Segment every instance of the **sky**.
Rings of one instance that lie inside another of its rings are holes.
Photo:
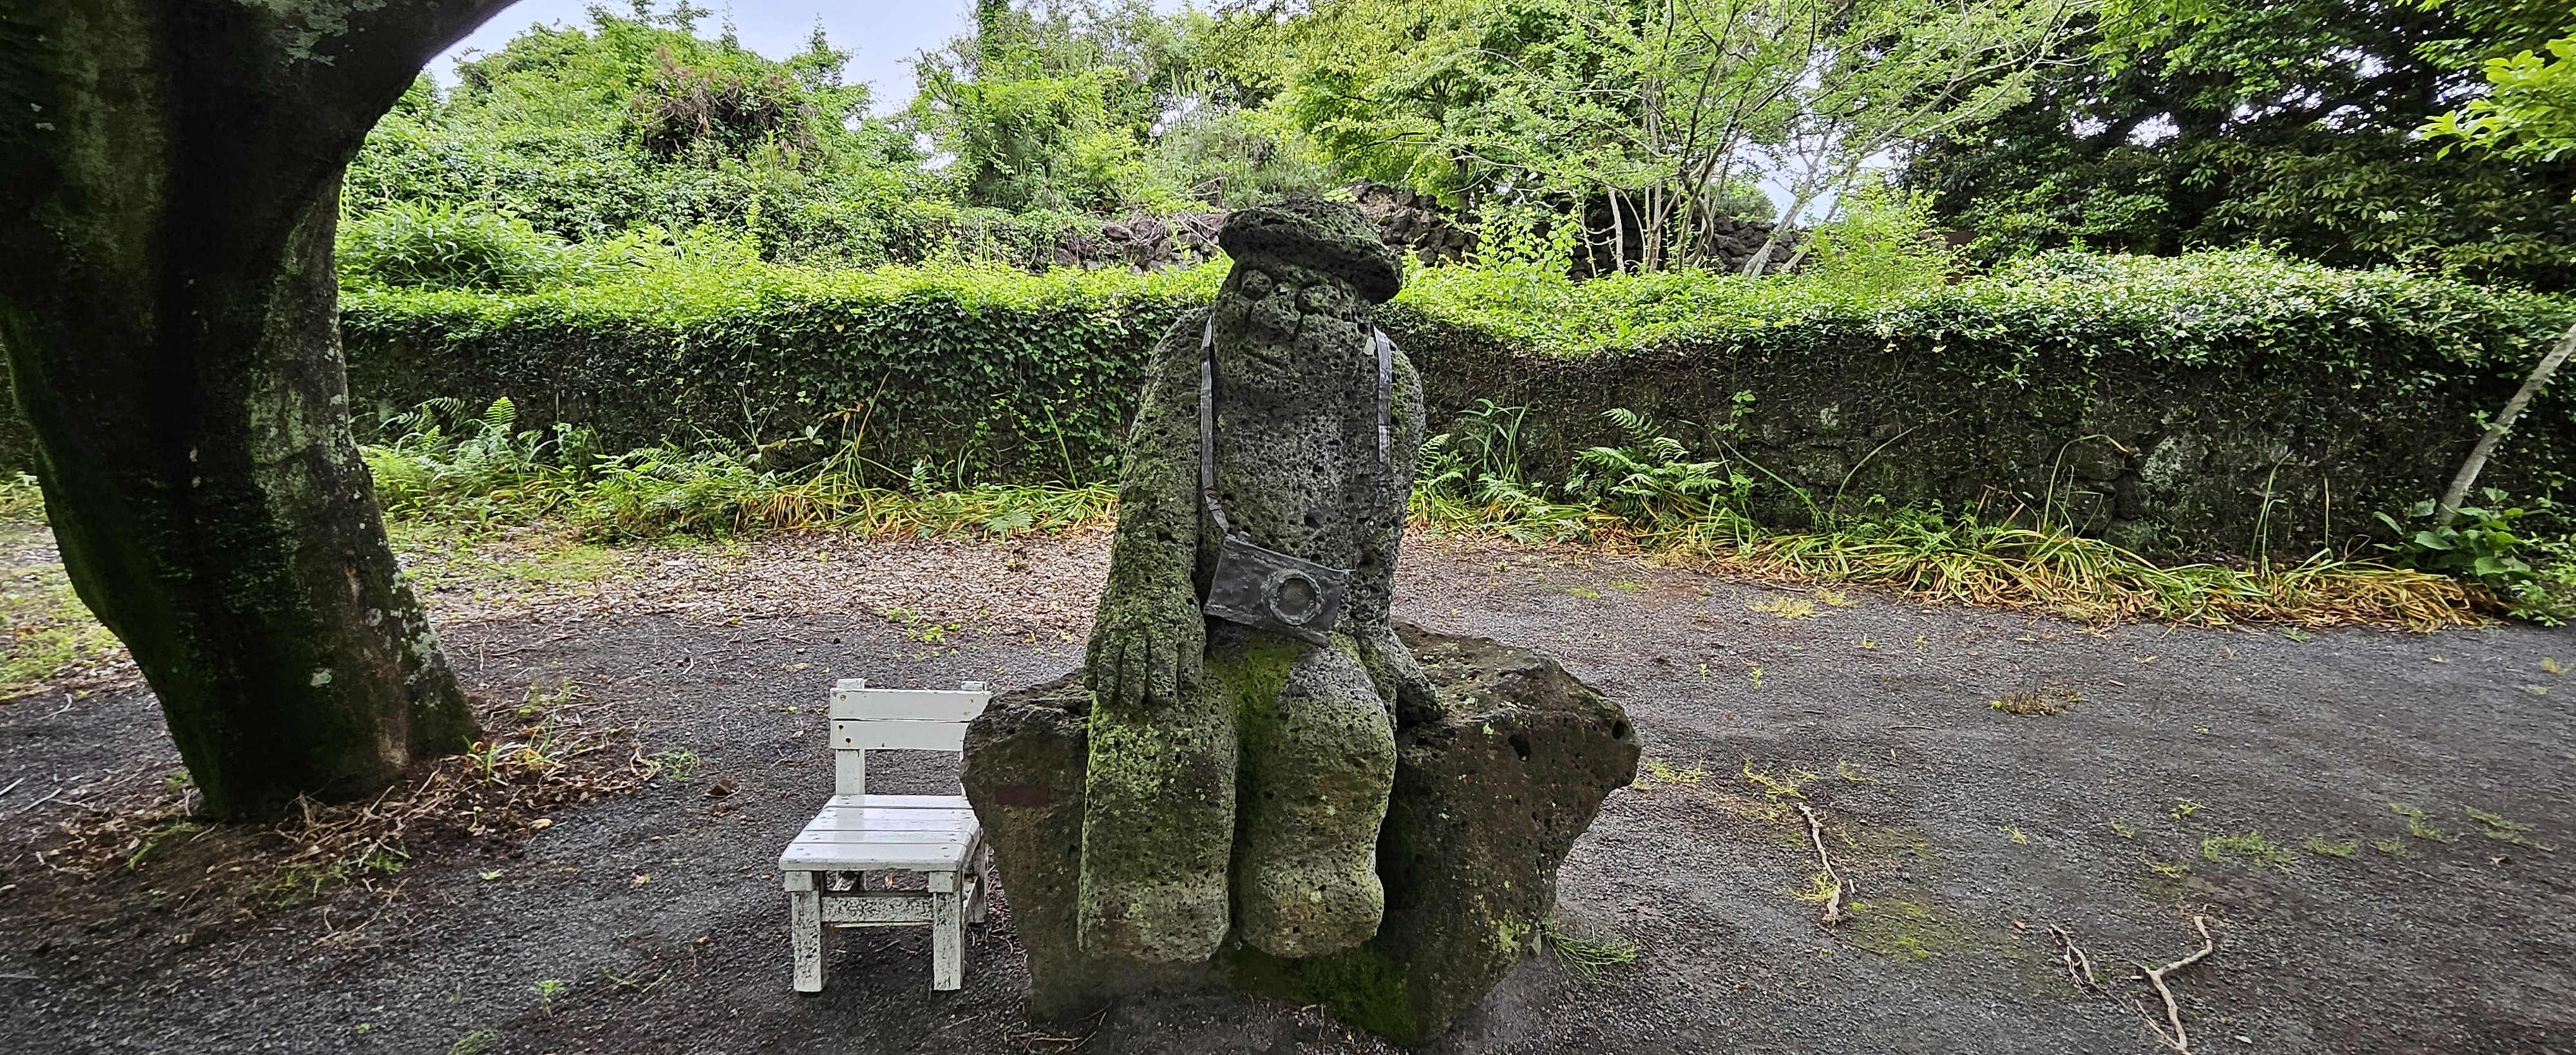
[[[699,0],[695,2],[714,11],[699,24],[702,35],[713,37],[723,19],[730,15],[743,46],[775,59],[804,50],[818,17],[834,47],[853,53],[847,78],[872,83],[874,107],[880,113],[900,108],[913,95],[913,71],[907,60],[968,30],[972,0]],[[469,50],[495,51],[532,24],[589,26],[588,8],[603,0],[520,0],[430,64],[428,71],[443,86],[455,85],[454,60]],[[630,10],[629,0],[604,0],[604,5],[620,14]],[[656,10],[668,8],[666,0],[655,0]]]

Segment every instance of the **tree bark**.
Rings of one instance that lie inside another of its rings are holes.
[[[507,3],[501,0],[0,0],[0,247],[0,350],[35,440],[37,472],[66,569],[81,598],[128,647],[162,704],[171,732],[210,813],[235,818],[274,812],[300,795],[354,795],[382,786],[418,757],[462,749],[474,733],[469,708],[393,553],[349,428],[332,259],[340,175],[367,133],[430,57]]]
[[[2437,525],[2446,526],[2455,520],[2471,489],[2497,444],[2505,437],[2528,405],[2555,372],[2576,350],[2576,326],[2572,326],[2536,366],[2522,385],[2480,437],[2438,504],[2435,519]]]

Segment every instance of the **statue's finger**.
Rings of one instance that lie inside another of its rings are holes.
[[[1175,642],[1160,636],[1150,638],[1148,666],[1149,694],[1156,702],[1167,703],[1176,701],[1177,652]]]
[[[1144,641],[1131,637],[1121,648],[1121,672],[1118,685],[1119,701],[1130,710],[1141,707],[1146,687],[1144,668],[1147,658]]]
[[[1179,641],[1177,678],[1182,686],[1195,687],[1203,680],[1204,639],[1201,635],[1185,633]]]

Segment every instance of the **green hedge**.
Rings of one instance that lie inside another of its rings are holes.
[[[1830,506],[1928,504],[2048,515],[2148,550],[2251,552],[2358,540],[2372,510],[2397,509],[2435,493],[2491,411],[2572,316],[2566,301],[2385,271],[2343,272],[2235,251],[2171,259],[2056,255],[1970,281],[1888,299],[1853,295],[1817,281],[1658,274],[1573,283],[1540,272],[1502,268],[1425,270],[1382,319],[1424,369],[1435,415],[1452,422],[1484,401],[1527,408],[1517,449],[1533,477],[1560,475],[1579,449],[1620,439],[1599,411],[1618,405],[1647,413],[1702,457],[1722,457],[1755,480],[1756,513],[1789,524]],[[890,480],[926,463],[934,480],[1086,481],[1113,478],[1145,351],[1176,316],[1213,295],[1219,267],[1150,275],[1060,271],[1041,276],[960,267],[814,273],[713,254],[629,273],[608,284],[522,295],[356,290],[344,299],[344,331],[359,405],[398,409],[434,396],[513,397],[525,418],[588,424],[609,450],[662,442],[765,445],[774,464],[804,461],[852,434]],[[2493,480],[2523,493],[2548,490],[2571,471],[2571,403],[2547,394],[2496,462]]]
[[[1142,355],[1180,313],[1210,298],[1223,272],[1214,268],[1139,277],[1113,272],[1058,271],[1045,275],[963,266],[810,273],[737,258],[647,269],[618,282],[517,296],[375,289],[345,295],[342,322],[354,393],[382,414],[440,395],[511,396],[527,418],[570,422],[596,429],[605,448],[716,442],[761,448],[772,462],[796,465],[855,441],[880,474],[902,480],[921,462],[935,480],[1095,480],[1115,477],[1120,444],[1140,384]]]
[[[1457,412],[1483,399],[1528,408],[1516,445],[1522,461],[1545,468],[1619,436],[1598,410],[1617,405],[1656,416],[1671,435],[1760,481],[1751,503],[1758,518],[1795,525],[1821,511],[1910,504],[2049,518],[2153,553],[2303,554],[2320,545],[2360,546],[2374,510],[2400,510],[2439,491],[2483,425],[2575,313],[2566,300],[2384,271],[2337,271],[2241,250],[2169,259],[2055,254],[1957,285],[1872,301],[1818,283],[1650,276],[1574,285],[1545,276],[1488,270],[1426,273],[1395,312],[1410,349],[1432,360],[1433,403]],[[2551,491],[2576,468],[2576,402],[2545,393],[2490,469],[2490,481],[2523,494]]]

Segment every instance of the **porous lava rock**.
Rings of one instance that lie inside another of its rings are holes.
[[[1033,984],[1027,1011],[1038,1022],[1086,1016],[1118,997],[1146,991],[1232,988],[1328,1007],[1343,1021],[1403,1043],[1422,1043],[1447,1030],[1531,951],[1539,925],[1554,907],[1557,868],[1610,791],[1632,781],[1640,754],[1624,710],[1536,652],[1477,638],[1438,635],[1401,623],[1396,628],[1430,677],[1440,708],[1399,726],[1397,764],[1389,808],[1376,844],[1376,868],[1385,890],[1385,917],[1375,937],[1356,948],[1303,960],[1262,955],[1231,936],[1206,961],[1154,964],[1085,955],[1076,938],[1090,693],[1075,674],[997,697],[968,728],[963,775],[966,791],[996,855],[1010,917],[1024,947]]]

